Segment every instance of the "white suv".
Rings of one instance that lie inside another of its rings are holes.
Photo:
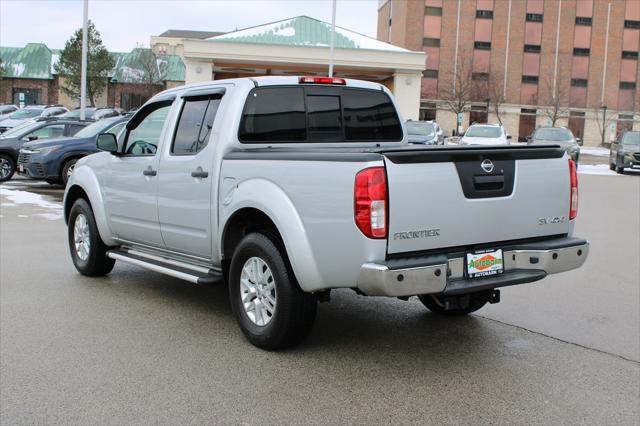
[[[498,124],[473,124],[466,131],[460,141],[460,145],[504,145],[509,144],[511,140],[511,136],[508,136],[503,126]]]

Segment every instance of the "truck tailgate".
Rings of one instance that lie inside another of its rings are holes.
[[[511,146],[507,147],[460,147],[384,151],[389,193],[389,227],[388,254],[420,251],[564,234],[569,234],[570,178],[568,160],[563,150],[556,146]]]

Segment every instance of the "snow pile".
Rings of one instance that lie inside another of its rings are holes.
[[[600,147],[581,147],[580,152],[581,154],[594,156],[607,157],[609,156],[609,149],[604,148]]]

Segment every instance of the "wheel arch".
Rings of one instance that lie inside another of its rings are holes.
[[[90,168],[86,166],[82,166],[75,169],[73,174],[67,185],[63,201],[64,217],[65,223],[68,223],[69,213],[73,205],[78,198],[83,198],[87,199],[92,209],[98,230],[102,240],[107,246],[115,246],[119,244],[112,238],[112,234],[108,225],[104,202],[96,176]]]
[[[224,268],[231,258],[236,243],[245,235],[247,231],[265,229],[270,230],[279,240],[300,286],[304,291],[311,292],[323,288],[323,282],[308,236],[301,218],[293,203],[282,189],[272,182],[262,179],[253,179],[239,183],[228,197],[234,201],[223,207],[221,214],[219,250],[221,262]],[[245,224],[238,229],[239,224]]]

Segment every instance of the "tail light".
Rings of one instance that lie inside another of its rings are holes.
[[[569,160],[570,186],[570,205],[569,220],[572,220],[576,218],[578,210],[578,181],[576,165],[573,160]]]
[[[361,231],[366,236],[373,239],[383,239],[387,237],[387,222],[388,218],[387,209],[388,202],[386,173],[384,167],[373,167],[361,171],[356,174],[354,192],[354,201],[355,207],[354,212],[356,225]]]
[[[322,77],[304,76],[299,78],[299,84],[329,84],[342,85],[346,85],[346,81],[342,78],[332,77]]]

